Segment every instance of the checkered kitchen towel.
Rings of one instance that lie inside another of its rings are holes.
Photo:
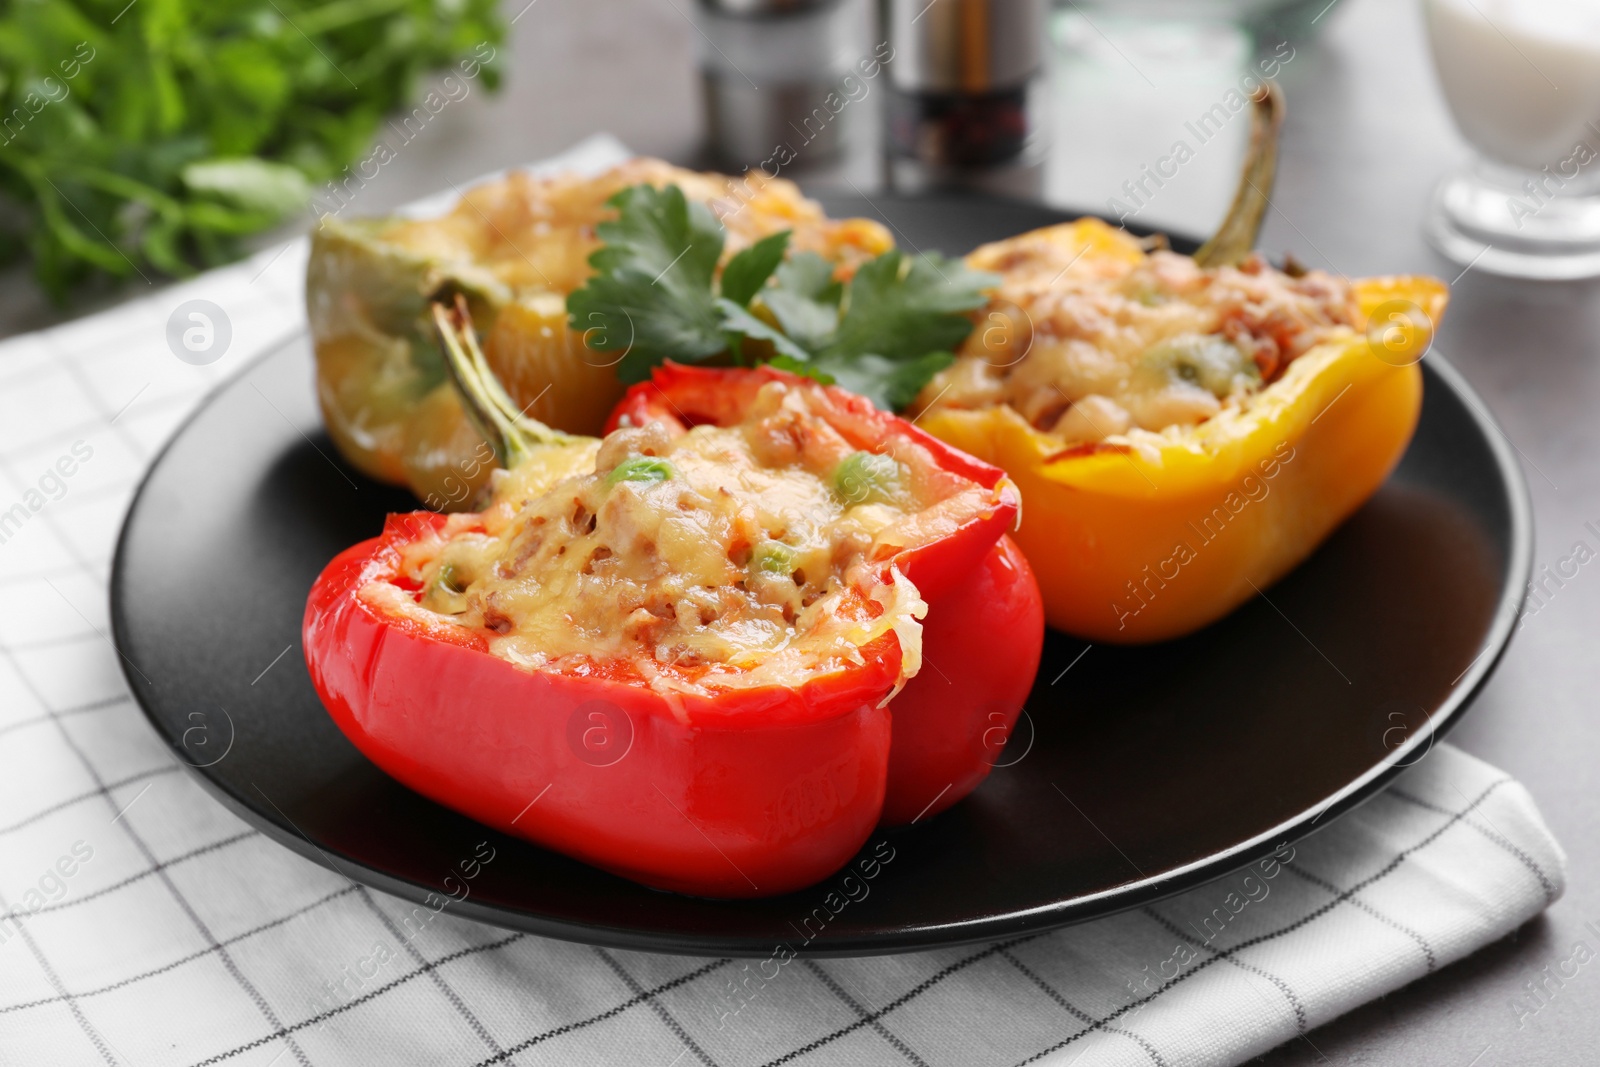
[[[0,516],[0,615],[0,1064],[254,1065],[681,1064],[1229,1064],[1239,1062],[1497,940],[1548,906],[1564,889],[1564,857],[1522,785],[1455,749],[1441,745],[1386,792],[1310,839],[1250,869],[1149,907],[1066,930],[999,944],[866,959],[767,963],[647,955],[543,940],[441,915],[412,938],[399,926],[410,905],[346,881],[268,841],[212,801],[180,769],[132,705],[108,637],[106,583],[115,531],[143,467],[207,388],[300,325],[304,241],[105,313],[0,345]],[[227,308],[235,340],[221,363],[196,368],[174,358],[164,335],[172,309],[196,297]],[[621,147],[602,139],[562,161],[596,168],[617,157]]]

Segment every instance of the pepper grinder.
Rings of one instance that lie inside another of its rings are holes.
[[[789,167],[811,167],[837,159],[844,141],[839,111],[852,55],[866,35],[867,0],[700,0],[696,13],[709,149],[716,162],[726,166],[762,167],[770,175]]]
[[[1037,196],[1042,189],[1044,125],[1042,121],[1045,0],[883,0],[883,21],[892,51],[888,66],[887,167],[891,186],[902,191],[962,187],[1022,196]]]

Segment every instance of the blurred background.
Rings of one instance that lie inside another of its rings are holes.
[[[495,170],[555,153],[600,130],[637,151],[685,164],[734,170],[755,165],[819,189],[973,185],[1199,234],[1219,220],[1234,186],[1249,120],[1227,106],[1262,73],[1278,78],[1291,102],[1278,195],[1263,246],[1342,271],[1437,269],[1417,231],[1433,182],[1469,155],[1446,115],[1429,63],[1419,7],[1371,0],[1061,0],[610,0],[600,5],[574,0],[340,0],[327,4],[236,0],[199,7],[174,0],[34,0],[0,18],[0,87],[10,114],[0,138],[1,230],[10,267],[0,288],[0,334],[30,329],[116,301],[128,291],[306,230],[323,210],[375,215]],[[1364,219],[1307,247],[1305,219],[1358,202]]]

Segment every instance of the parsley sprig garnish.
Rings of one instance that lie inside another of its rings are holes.
[[[608,201],[619,216],[597,227],[603,245],[588,260],[596,273],[566,301],[572,325],[595,350],[622,353],[617,369],[624,382],[645,380],[653,367],[668,359],[684,363],[771,361],[774,365],[850,389],[893,411],[907,406],[928,381],[956,358],[952,353],[973,329],[966,313],[981,307],[999,278],[935,254],[906,255],[894,249],[862,264],[847,284],[834,280],[832,264],[812,252],[788,253],[789,231],[774,234],[735,254],[716,277],[726,234],[707,206],[687,200],[679,187],[638,185],[620,191]]]

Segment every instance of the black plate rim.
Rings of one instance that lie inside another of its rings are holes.
[[[805,955],[815,958],[864,956],[984,943],[1073,925],[1157,901],[1235,871],[1334,822],[1340,816],[1377,794],[1390,780],[1422,758],[1455,724],[1481,691],[1508,648],[1523,605],[1533,562],[1533,511],[1529,484],[1503,431],[1461,373],[1440,355],[1429,351],[1423,365],[1464,404],[1504,483],[1511,538],[1493,621],[1480,652],[1420,730],[1365,773],[1346,784],[1319,808],[1309,809],[1257,835],[1187,865],[1090,894],[994,916],[904,928],[806,946]],[[710,937],[555,919],[529,912],[467,900],[453,904],[453,913],[495,926],[577,943],[684,955],[767,956],[773,949],[772,939],[746,936]],[[275,842],[347,879],[374,887],[411,902],[426,904],[436,888],[375,869],[342,854],[336,859],[300,831],[281,811],[269,812],[184,759],[147,702],[125,657],[119,657],[120,667],[141,713],[195,781],[237,816]],[[125,647],[128,632],[125,549],[154,471],[223,390],[286,347],[303,341],[306,334],[300,330],[280,339],[211,390],[183,420],[148,465],[119,528],[109,585],[112,639],[117,648]],[[1114,897],[1115,907],[1096,907]]]

